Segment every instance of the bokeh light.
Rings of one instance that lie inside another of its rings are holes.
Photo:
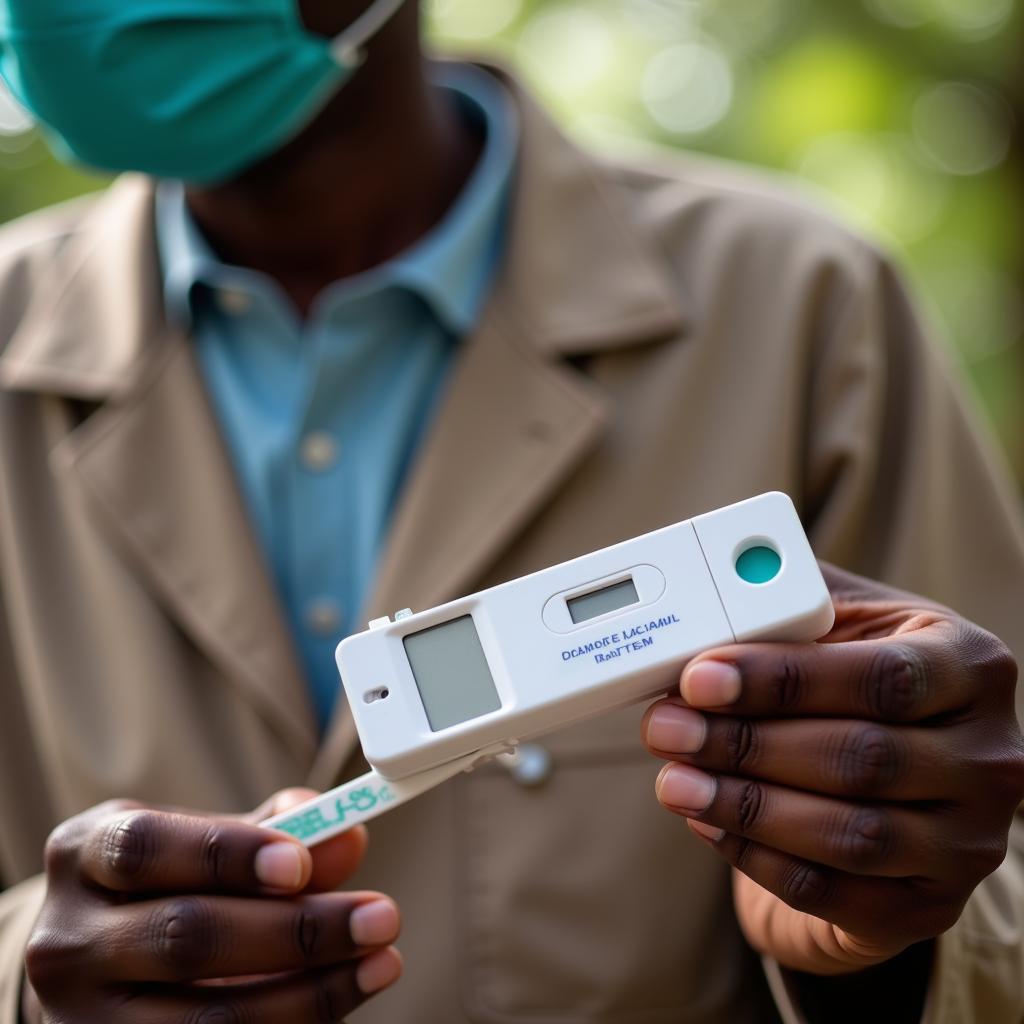
[[[900,28],[916,28],[932,25],[967,40],[981,40],[989,38],[1006,28],[1014,14],[1014,0],[865,0],[867,9],[882,21]]]
[[[1024,482],[1024,242],[1017,227],[1024,219],[1018,139],[1021,97],[1011,92],[1019,61],[1012,25],[1021,18],[1016,0],[827,0],[714,0],[524,0],[506,26],[473,41],[512,60],[574,136],[614,152],[654,145],[681,148],[769,166],[803,180],[819,200],[902,261],[974,379]],[[434,0],[431,31],[444,46],[460,41],[459,18],[475,26],[474,17],[458,14],[454,0]]]
[[[998,167],[1006,158],[1010,149],[1013,131],[1012,112],[1007,102],[996,92],[966,82],[944,82],[927,88],[915,102],[913,110],[913,136],[923,154],[940,170],[956,175],[976,175]]]
[[[491,38],[509,26],[520,14],[523,0],[489,0],[485,3],[480,3],[475,0],[435,0],[433,12],[434,16],[448,26],[450,34],[455,38],[474,40]]]
[[[697,41],[677,44],[659,51],[647,63],[641,83],[641,98],[652,118],[667,131],[681,135],[700,133],[719,123],[729,111],[734,91],[732,70],[725,54],[711,42]]]
[[[869,134],[838,133],[815,138],[805,149],[798,170],[803,177],[824,189],[841,208],[845,217],[865,232],[884,235],[889,243],[906,245],[926,238],[938,230],[951,198],[950,186],[944,178],[921,166],[905,136],[894,134],[881,137]]]
[[[943,24],[952,30],[966,37],[980,39],[987,38],[1004,29],[1008,24],[1013,13],[1014,0],[934,0],[937,18]]]
[[[0,79],[0,136],[15,137],[26,134],[33,129],[33,120],[11,93],[4,82]]]
[[[554,6],[530,19],[520,36],[518,54],[520,63],[549,89],[562,97],[575,100],[581,98],[600,81],[609,76],[616,56],[616,40],[607,21],[587,5],[581,4]]]

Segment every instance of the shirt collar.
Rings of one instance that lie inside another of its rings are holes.
[[[441,221],[409,249],[367,273],[332,284],[320,295],[315,308],[328,313],[352,298],[396,284],[421,296],[441,323],[454,334],[465,335],[475,326],[501,257],[508,200],[519,144],[520,130],[517,110],[507,89],[495,77],[475,66],[450,63],[436,65],[432,75],[437,86],[452,91],[469,115],[485,124],[484,148],[469,179]],[[196,314],[191,298],[195,284],[201,282],[214,287],[244,283],[254,288],[270,284],[261,274],[223,264],[213,252],[188,211],[181,182],[160,182],[156,199],[157,236],[163,275],[164,297],[169,319],[189,325]]]
[[[193,287],[201,281],[212,282],[222,267],[189,213],[186,205],[184,189],[180,182],[165,181],[159,184],[156,192],[155,203],[158,248],[163,275],[164,299],[169,321],[188,326],[192,317],[191,297]]]

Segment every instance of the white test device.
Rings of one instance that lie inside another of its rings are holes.
[[[758,640],[797,642],[817,640],[831,628],[835,616],[830,596],[790,497],[774,491],[417,614],[407,611],[371,623],[368,631],[346,638],[337,649],[337,663],[370,773],[264,823],[314,845],[364,822],[493,757],[513,752],[519,742],[597,714],[661,695],[676,686],[685,660],[719,645]]]

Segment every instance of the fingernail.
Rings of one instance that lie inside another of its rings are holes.
[[[716,782],[714,778],[701,771],[686,765],[668,765],[660,774],[656,786],[658,798],[664,804],[675,809],[697,813],[703,812],[711,803],[716,791]]]
[[[394,983],[402,973],[402,960],[396,949],[386,949],[366,958],[357,968],[356,977],[357,984],[361,992],[365,995],[370,995]]]
[[[303,850],[291,843],[278,842],[264,846],[257,852],[255,860],[255,872],[261,883],[269,888],[283,890],[293,890],[299,888],[303,881],[306,857]]]
[[[400,928],[400,920],[398,911],[394,904],[386,900],[378,900],[360,906],[352,912],[349,924],[351,937],[356,946],[381,946],[389,944],[397,938]]]
[[[713,844],[717,844],[726,834],[724,829],[718,828],[692,819],[688,819],[687,823],[691,829],[703,838]]]
[[[648,744],[657,750],[673,753],[688,754],[697,753],[703,746],[706,738],[707,726],[704,716],[691,710],[672,704],[661,704],[654,710],[648,722],[646,737]]]
[[[740,696],[742,685],[742,678],[736,667],[728,663],[711,660],[696,662],[684,671],[682,679],[682,695],[689,704],[699,707],[722,707],[735,703]]]

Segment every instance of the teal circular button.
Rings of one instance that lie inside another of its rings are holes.
[[[750,584],[760,585],[770,582],[780,573],[782,562],[780,555],[773,549],[767,546],[759,545],[747,549],[738,558],[736,562],[736,570],[741,579]]]

